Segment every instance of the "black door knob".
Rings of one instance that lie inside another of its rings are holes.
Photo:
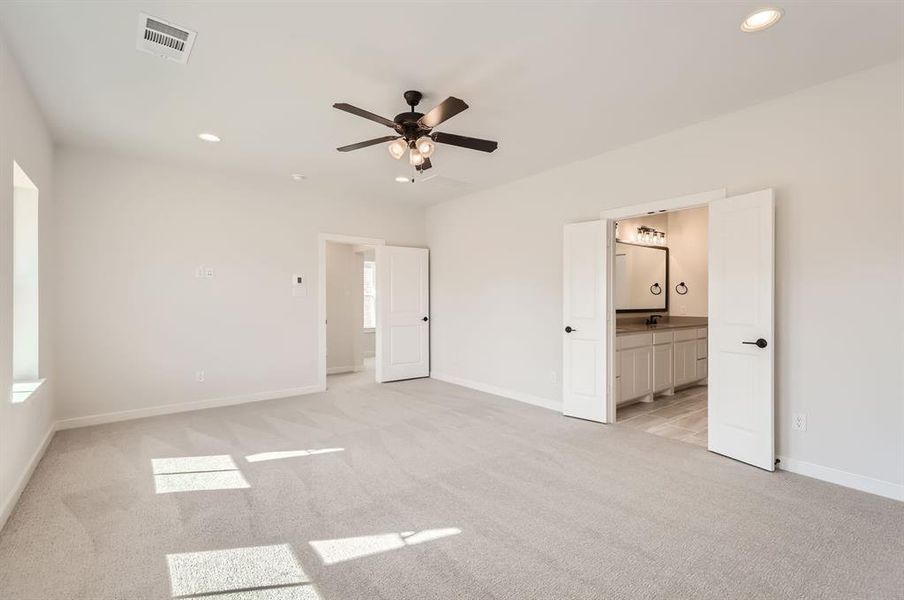
[[[571,327],[572,326],[567,326],[566,325],[565,330],[566,333],[570,333],[577,330]]]
[[[426,322],[430,319],[426,316],[425,315],[422,319],[422,321]]]
[[[759,348],[763,348],[767,347],[768,344],[766,340],[762,338],[760,338],[755,341],[745,341],[741,344],[755,345]]]

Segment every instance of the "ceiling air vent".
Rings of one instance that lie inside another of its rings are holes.
[[[168,60],[183,64],[187,62],[190,53],[196,36],[196,32],[152,16],[143,13],[139,14],[137,49],[160,57]]]

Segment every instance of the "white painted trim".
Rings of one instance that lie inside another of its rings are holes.
[[[904,485],[877,479],[824,466],[781,456],[777,466],[781,470],[817,479],[861,491],[904,502]]]
[[[35,451],[29,461],[26,469],[21,475],[13,488],[0,507],[0,530],[1,532],[37,466],[44,455],[57,429],[56,424],[52,422],[40,445]]]
[[[325,386],[315,385],[254,393],[230,397],[208,399],[174,404],[161,405],[137,409],[77,417],[57,421],[57,430],[63,430],[129,420],[185,412],[269,400],[287,398],[325,391]]]
[[[340,366],[328,367],[327,372],[328,375],[336,374],[349,373],[354,372],[359,370],[364,367],[356,367],[351,365],[349,366]]]
[[[603,211],[601,215],[601,220],[614,219],[623,219],[631,217],[647,216],[656,213],[690,208],[707,205],[712,201],[726,198],[727,192],[725,188],[672,198],[619,207]]]
[[[429,376],[433,379],[472,389],[544,408],[560,413],[562,409],[561,404],[544,398],[480,382],[465,379],[442,373],[432,372]]]
[[[326,354],[327,350],[326,337],[326,248],[326,241],[355,245],[385,246],[385,239],[362,237],[328,233],[318,233],[318,301],[318,380],[325,391],[327,383],[327,374]],[[380,290],[377,288],[377,303],[379,303]],[[378,319],[377,327],[381,326]]]

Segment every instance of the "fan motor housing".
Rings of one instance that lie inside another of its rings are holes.
[[[397,130],[408,139],[418,136],[420,134],[430,131],[419,126],[418,121],[424,114],[417,112],[405,112],[395,115],[394,122],[398,124]]]

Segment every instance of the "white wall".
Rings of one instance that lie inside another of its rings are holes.
[[[78,148],[63,148],[57,155],[60,312],[58,349],[60,384],[65,391],[62,419],[207,400],[293,393],[317,386],[317,278],[318,232],[384,238],[388,243],[424,245],[424,210],[409,205],[376,205],[365,198],[344,202],[328,201],[307,194],[303,183],[277,177],[271,179],[220,170],[208,170]],[[307,277],[307,297],[292,297],[290,285],[295,272]],[[195,270],[201,266],[214,268],[214,279],[196,279]],[[195,382],[197,370],[205,370],[206,382]]]
[[[339,243],[327,242],[325,255],[326,271],[327,362],[327,373],[349,372],[360,366],[362,353],[361,327],[363,306],[361,301],[362,293],[361,254],[356,253],[353,245]]]
[[[431,249],[432,371],[560,404],[562,285],[562,224],[599,218],[600,210],[725,187],[731,195],[773,186],[777,194],[776,370],[778,454],[829,473],[881,480],[892,487],[904,484],[904,309],[902,234],[904,143],[903,63],[898,61],[561,168],[435,206],[428,211],[428,241]],[[791,431],[791,413],[808,414],[808,432]],[[883,233],[852,242],[852,235],[863,230]]]
[[[53,239],[54,200],[52,180],[53,144],[46,125],[4,42],[0,39],[0,528],[5,521],[51,431],[55,411],[53,390],[57,384],[53,361],[53,323],[54,256]],[[17,162],[39,189],[39,242],[40,334],[39,338],[40,376],[48,380],[23,403],[11,404],[13,329],[12,321],[13,293],[13,161]]]
[[[708,313],[708,207],[676,211],[667,213],[668,221],[667,245],[669,249],[670,276],[669,295],[669,316],[683,316],[706,317]],[[687,287],[687,292],[683,295],[676,293],[676,286],[683,281]]]

